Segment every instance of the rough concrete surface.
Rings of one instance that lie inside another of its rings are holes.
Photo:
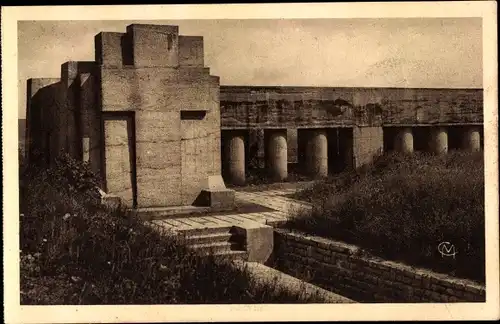
[[[132,167],[130,164],[130,150],[128,136],[128,124],[130,121],[126,119],[104,120],[105,140],[106,144],[105,148],[106,170],[107,187],[106,188],[107,193],[114,195],[118,195],[123,198],[124,202],[127,207],[133,207],[132,176]]]
[[[383,131],[382,127],[355,127],[353,130],[353,147],[354,163],[355,167],[360,167],[364,165],[368,164],[373,161],[374,157],[380,156],[383,152]]]
[[[281,87],[221,86],[221,117],[223,128],[227,129],[257,127],[261,128],[278,127],[297,128],[310,127],[373,126],[404,124],[461,123],[483,122],[483,96],[482,89],[443,89],[421,88],[356,88],[334,87]]]

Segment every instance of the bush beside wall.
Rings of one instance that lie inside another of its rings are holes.
[[[275,229],[275,245],[274,256],[276,267],[280,270],[339,294],[360,302],[485,302],[485,286],[466,279],[459,279],[390,261],[386,261],[375,257],[363,255],[363,251],[358,247],[328,239],[282,229]]]
[[[484,158],[482,153],[450,152],[446,155],[436,156],[418,152],[411,155],[390,154],[377,160],[374,165],[368,168],[345,173],[337,177],[331,177],[297,193],[295,198],[309,202],[315,206],[312,214],[299,215],[290,220],[287,227],[312,234],[357,245],[380,257],[427,268],[455,276],[484,282],[485,274],[485,261]],[[437,246],[444,241],[448,241],[455,245],[459,252],[455,258],[443,258],[437,250]]]

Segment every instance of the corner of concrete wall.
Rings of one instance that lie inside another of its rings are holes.
[[[102,163],[101,158],[101,128],[100,111],[98,101],[99,96],[98,92],[99,88],[97,75],[90,73],[83,73],[79,75],[80,92],[79,90],[80,117],[82,142],[82,157],[84,162],[88,162],[95,173],[100,175],[100,171]]]
[[[179,35],[178,26],[160,25],[132,24],[127,27],[127,34],[131,35],[133,56],[133,64],[136,68],[155,67],[177,67],[179,64]]]
[[[209,75],[210,85],[210,100],[212,103],[212,107],[215,118],[213,118],[214,122],[213,128],[217,130],[214,133],[214,140],[212,144],[213,158],[212,156],[213,164],[213,168],[210,172],[214,175],[222,175],[221,148],[221,135],[220,102],[220,76]]]
[[[204,51],[203,36],[184,36],[180,35],[179,38],[179,66],[189,66],[204,67]]]
[[[80,89],[81,89],[81,75],[95,75],[97,72],[97,64],[93,61],[70,61],[61,64],[61,84],[62,88],[61,92],[62,96],[61,101],[63,106],[60,110],[61,142],[63,142],[62,148],[71,156],[76,159],[81,160],[83,153],[82,131],[83,123],[82,124]]]
[[[95,46],[95,62],[100,65],[103,65],[109,67],[119,68],[123,65],[125,65],[124,59],[127,55],[131,55],[132,49],[126,41],[125,34],[116,32],[101,32],[95,36],[94,42]]]

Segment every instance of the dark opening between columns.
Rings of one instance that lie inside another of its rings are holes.
[[[383,148],[384,152],[391,152],[395,150],[394,143],[395,143],[395,139],[397,135],[399,128],[395,127],[384,127],[383,130]]]
[[[347,166],[348,155],[349,135],[348,129],[338,128],[332,128],[327,130],[328,138],[328,162],[329,174],[336,174],[341,172],[345,170]]]
[[[414,151],[429,151],[430,137],[431,128],[429,127],[412,127],[414,143]]]
[[[462,150],[463,148],[463,139],[466,134],[466,127],[460,126],[451,126],[453,127],[448,127],[448,149],[451,150]]]

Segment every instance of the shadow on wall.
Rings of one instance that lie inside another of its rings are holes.
[[[34,96],[28,99],[25,142],[26,152],[30,164],[34,164],[48,166],[50,162],[58,153],[59,142],[64,140],[63,136],[65,133],[59,128],[66,124],[55,122],[53,121],[59,121],[61,117],[60,110],[61,103],[56,99],[60,96],[61,82],[58,82],[39,89]]]

